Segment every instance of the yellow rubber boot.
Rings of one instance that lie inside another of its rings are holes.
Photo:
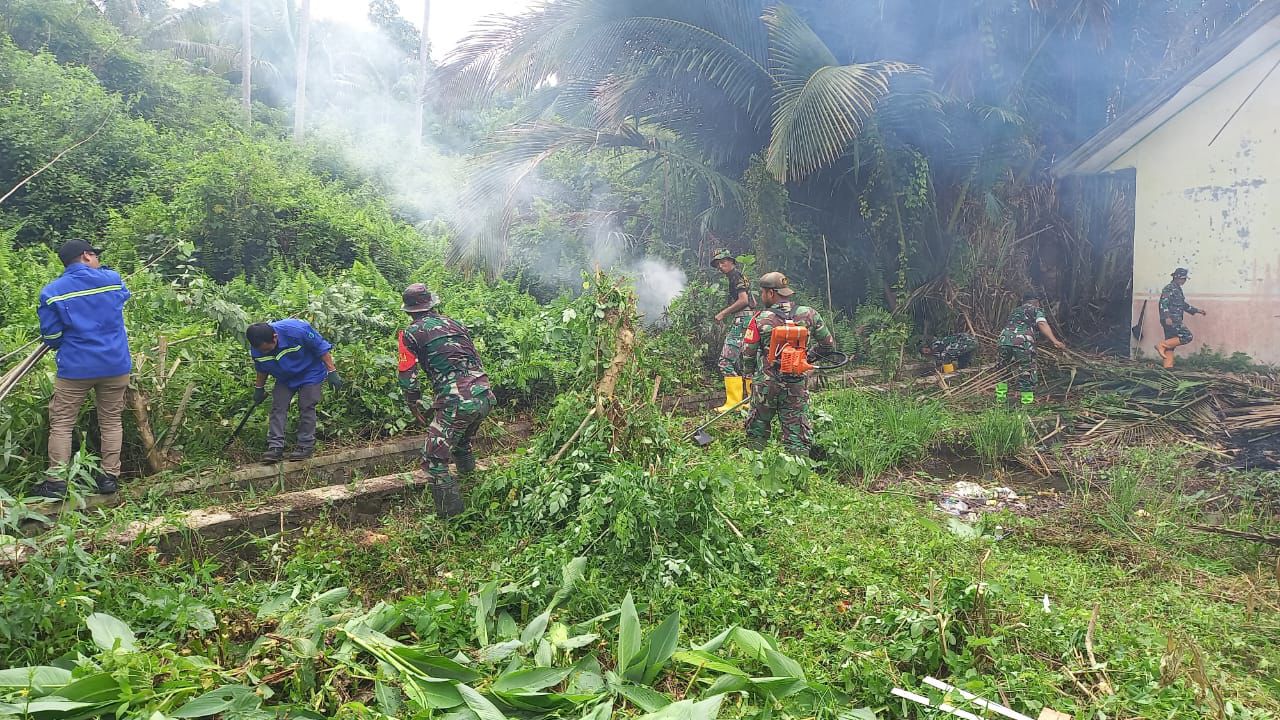
[[[724,381],[726,399],[724,405],[715,408],[715,412],[720,413],[726,412],[742,399],[744,386],[743,379],[739,376],[725,376]]]
[[[749,397],[751,393],[752,383],[751,378],[743,377],[743,393],[742,398],[744,399]],[[744,405],[741,409],[741,411],[744,415],[748,413],[749,409],[747,405]]]
[[[1161,347],[1165,350],[1162,354],[1163,367],[1170,370],[1174,365],[1174,349],[1182,344],[1179,337],[1173,337],[1163,342]]]

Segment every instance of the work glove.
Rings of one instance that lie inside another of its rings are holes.
[[[265,387],[254,386],[253,401],[256,404],[263,402],[266,397],[266,391]]]
[[[339,375],[338,371],[334,370],[329,372],[326,378],[327,383],[335,390],[342,388],[345,384]]]

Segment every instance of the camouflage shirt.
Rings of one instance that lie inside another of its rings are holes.
[[[725,307],[729,307],[738,301],[739,295],[744,292],[747,293],[748,302],[747,307],[742,309],[742,311],[755,307],[755,303],[750,291],[750,287],[748,282],[739,268],[735,267],[726,276],[728,281],[727,294],[726,298],[727,300]]]
[[[420,317],[405,330],[402,338],[405,349],[416,358],[418,364],[427,374],[437,397],[452,394],[468,395],[473,385],[488,385],[488,379],[477,351],[467,329],[457,321],[432,311]],[[401,372],[402,383],[406,380],[405,375],[415,371]],[[409,379],[411,388],[417,382],[414,377]]]
[[[809,329],[809,347],[820,346],[831,349],[835,348],[834,337],[818,312],[808,306],[797,306],[794,302],[785,300],[757,313],[747,328],[742,353],[744,371],[749,375],[756,375],[763,355],[768,351],[773,329],[784,324],[790,320]],[[775,378],[780,378],[774,368],[764,368],[764,373]],[[789,381],[794,378],[782,378]]]
[[[1162,291],[1159,302],[1159,311],[1161,323],[1169,319],[1175,325],[1182,324],[1184,317],[1184,313],[1198,314],[1200,310],[1188,304],[1185,298],[1182,287],[1175,282],[1170,282]]]
[[[1039,323],[1047,321],[1042,309],[1031,303],[1024,303],[1012,312],[999,338],[998,345],[1012,347],[1033,346]]]
[[[978,342],[973,336],[966,333],[958,333],[934,339],[930,345],[933,355],[940,361],[950,361],[977,350]]]

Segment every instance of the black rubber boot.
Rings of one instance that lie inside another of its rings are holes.
[[[287,454],[287,459],[291,461],[298,461],[308,459],[314,455],[314,448],[296,448]]]
[[[473,452],[468,451],[464,453],[454,453],[453,458],[457,471],[461,475],[469,474],[475,471],[476,467],[476,458]]]
[[[114,494],[118,491],[119,487],[118,477],[104,473],[97,476],[96,480],[97,484],[97,494],[109,495]]]
[[[274,464],[280,462],[283,458],[283,450],[279,448],[270,448],[261,455],[261,462],[264,464]]]
[[[433,499],[436,513],[439,518],[446,519],[462,513],[464,509],[464,503],[460,487],[456,479],[450,476],[441,479],[429,485]]]
[[[32,497],[39,497],[54,500],[61,500],[65,498],[67,491],[67,486],[66,482],[51,479],[47,479],[33,487],[29,495]]]

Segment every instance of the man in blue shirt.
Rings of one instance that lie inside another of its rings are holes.
[[[132,363],[122,310],[130,295],[119,273],[101,266],[100,251],[83,240],[69,240],[59,248],[58,255],[65,268],[63,274],[42,288],[37,309],[43,343],[56,352],[57,375],[49,410],[49,477],[33,489],[33,495],[54,499],[64,497],[68,482],[61,471],[71,459],[71,438],[81,407],[91,389],[95,395],[101,443],[101,472],[96,479],[98,492],[105,494],[117,492],[121,464],[122,416]]]
[[[295,448],[287,457],[291,460],[307,459],[314,453],[316,422],[316,407],[322,395],[321,383],[327,381],[335,390],[343,385],[331,355],[332,344],[325,339],[307,322],[295,319],[285,319],[270,323],[259,323],[249,326],[246,332],[256,370],[254,402],[261,402],[266,396],[265,383],[268,375],[275,377],[268,433],[268,447],[262,458],[265,463],[279,462],[283,456],[288,409],[294,395],[298,396],[299,415]]]

